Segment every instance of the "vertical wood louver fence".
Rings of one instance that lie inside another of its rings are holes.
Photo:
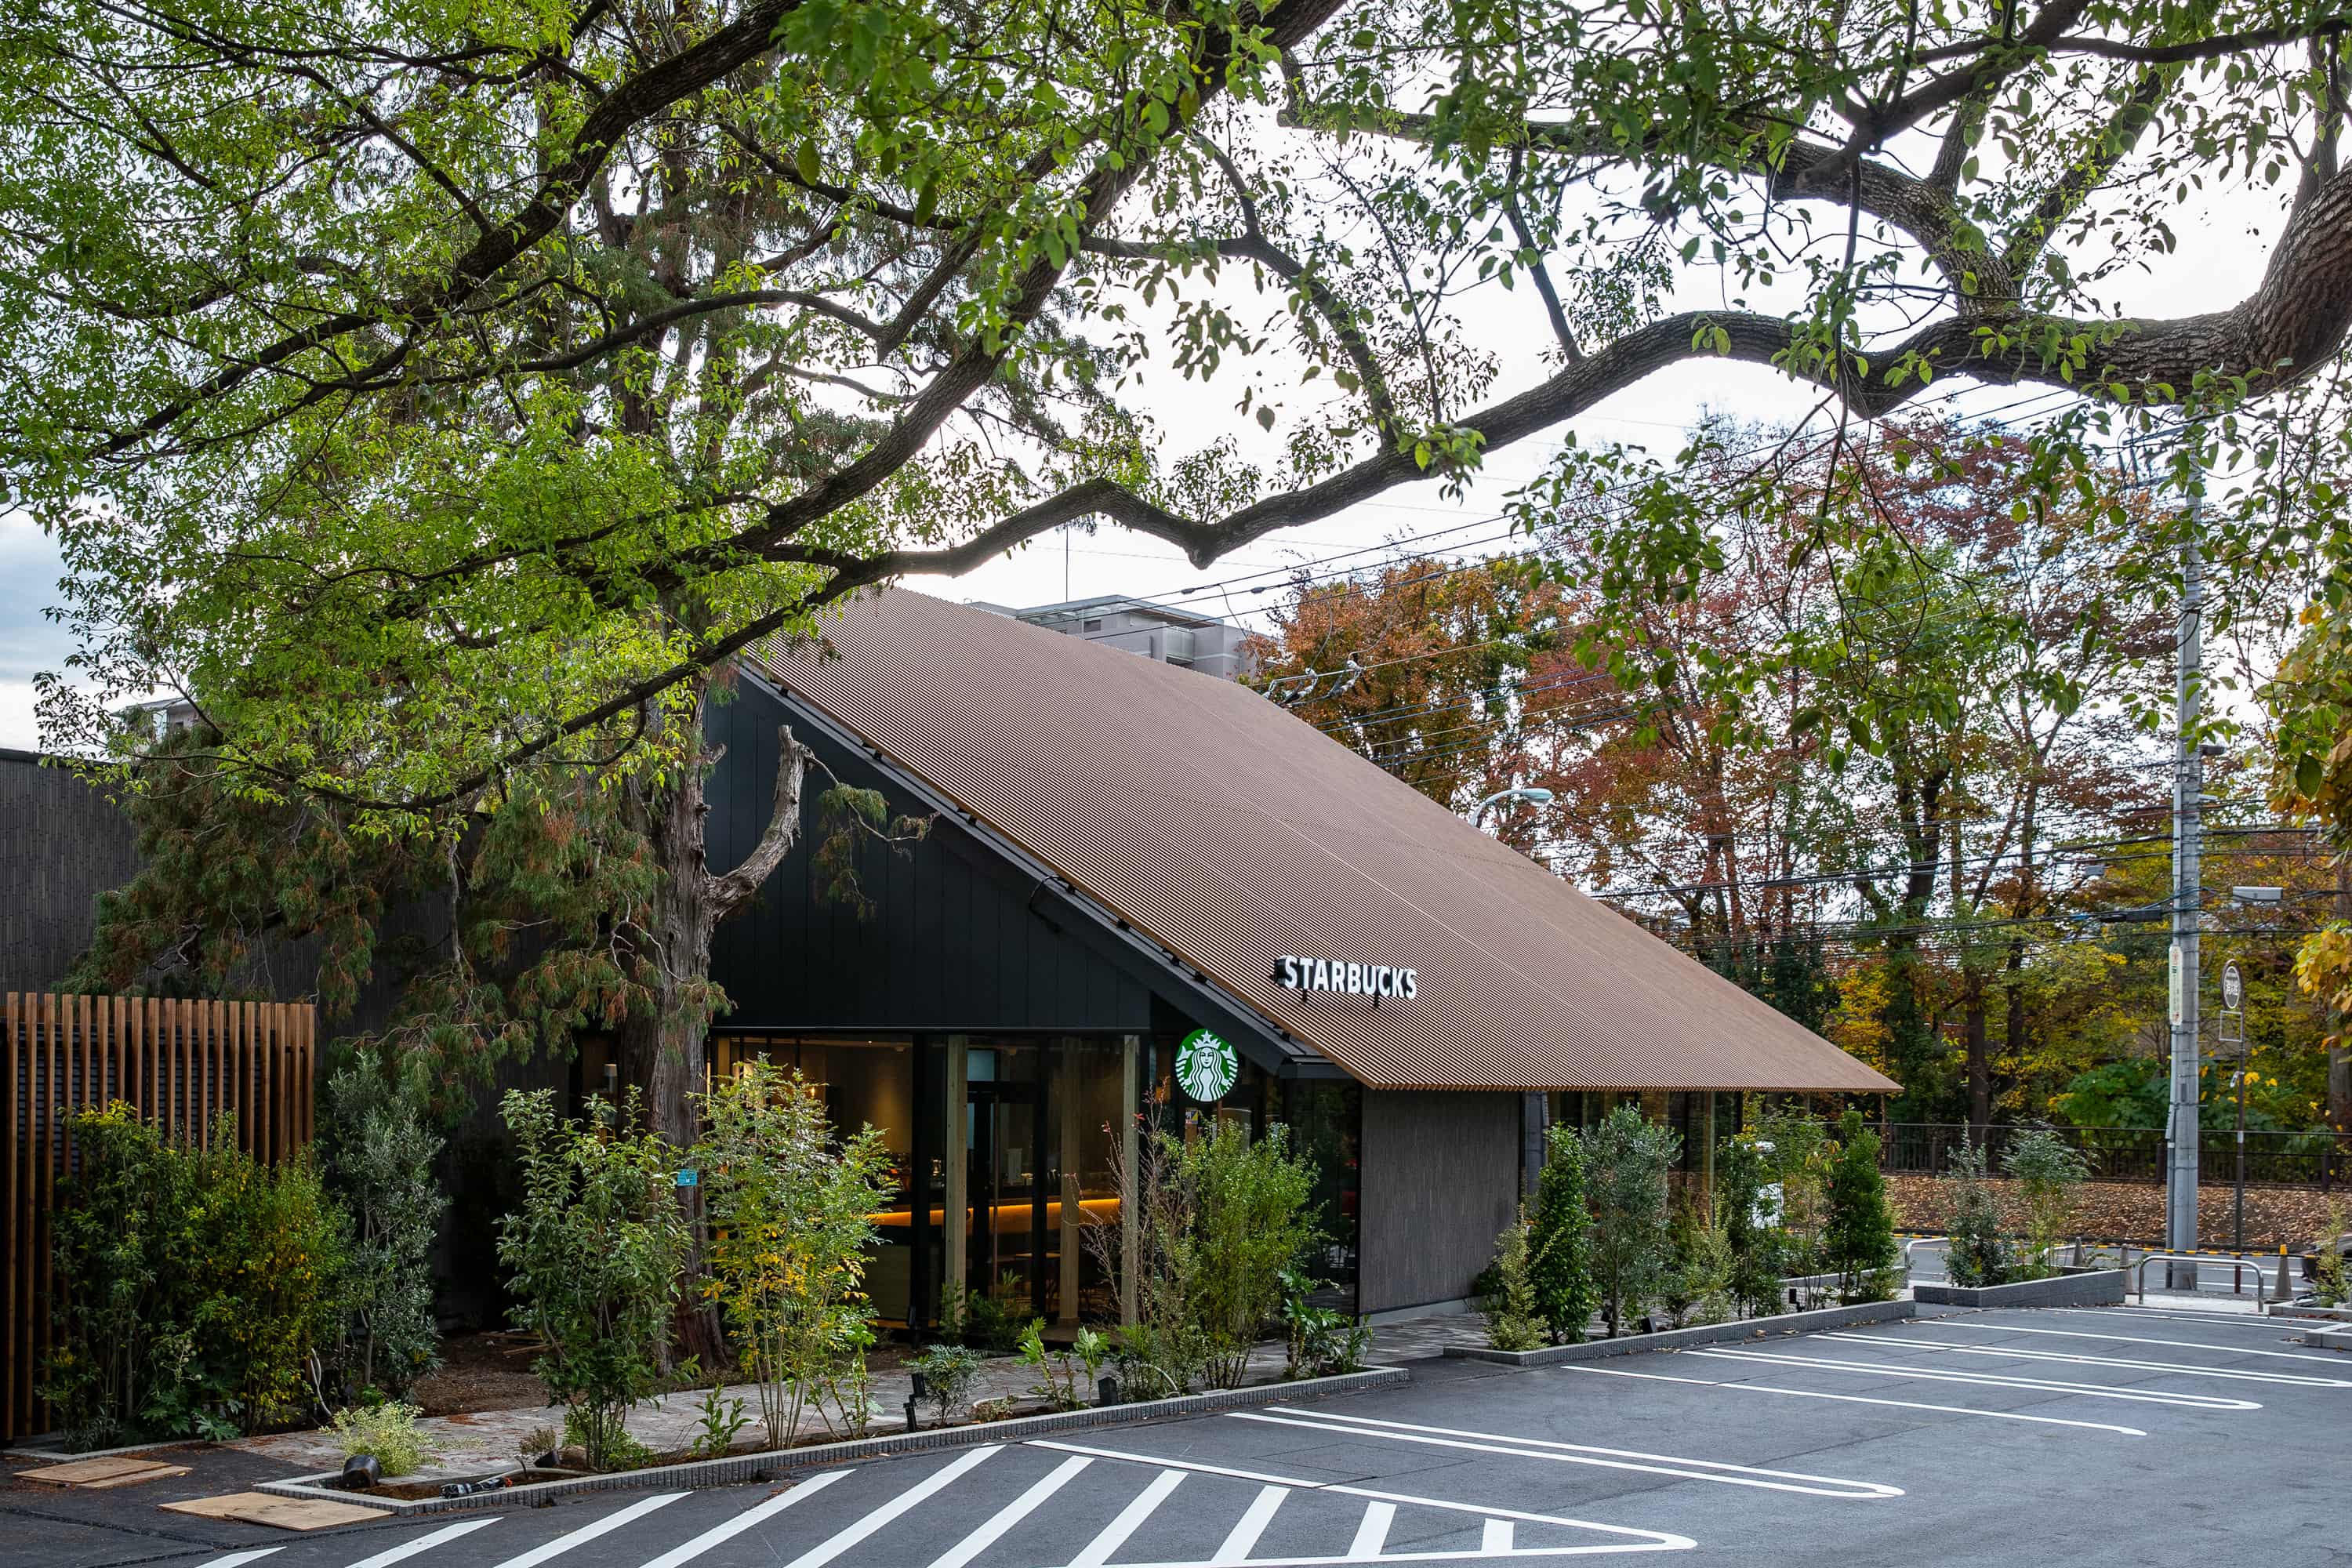
[[[315,1012],[310,1005],[211,1002],[134,997],[7,993],[0,1003],[0,1091],[5,1094],[5,1121],[0,1121],[0,1442],[47,1430],[48,1411],[36,1394],[51,1342],[54,1278],[50,1217],[60,1181],[75,1167],[69,1119],[79,1110],[126,1100],[146,1119],[203,1144],[224,1112],[235,1116],[236,1144],[269,1163],[286,1159],[307,1144],[312,1133]]]

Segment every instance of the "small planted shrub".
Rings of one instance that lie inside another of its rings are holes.
[[[2004,1172],[2016,1183],[2026,1222],[2026,1253],[2019,1278],[2041,1279],[2056,1272],[2052,1258],[2069,1229],[2079,1194],[2088,1173],[2087,1162],[2079,1151],[2050,1127],[2035,1127],[2015,1134],[2001,1160]]]
[[[633,1456],[624,1426],[629,1408],[656,1391],[671,1314],[677,1301],[688,1237],[675,1193],[677,1152],[652,1132],[631,1130],[640,1120],[634,1092],[623,1107],[592,1097],[586,1120],[570,1122],[555,1116],[551,1090],[509,1091],[500,1114],[515,1137],[522,1175],[522,1205],[501,1220],[498,1247],[516,1303],[514,1324],[546,1347],[534,1366],[554,1403],[566,1406],[565,1435],[583,1447],[591,1468],[616,1468]]]
[[[71,1446],[86,1448],[149,1438],[234,1436],[294,1417],[309,1405],[309,1361],[334,1340],[343,1266],[344,1221],[306,1162],[268,1167],[237,1149],[236,1122],[227,1117],[215,1122],[205,1145],[166,1136],[125,1103],[78,1113],[69,1123],[79,1168],[60,1184],[54,1232],[58,1342],[42,1384]]]
[[[1710,1224],[1688,1189],[1675,1194],[1667,1230],[1667,1252],[1655,1302],[1671,1327],[1723,1321],[1731,1312],[1727,1299],[1728,1253],[1719,1231]]]
[[[1238,1387],[1244,1379],[1251,1349],[1280,1310],[1282,1277],[1318,1240],[1311,1199],[1316,1175],[1312,1163],[1290,1152],[1286,1128],[1276,1122],[1255,1141],[1239,1123],[1211,1121],[1188,1142],[1162,1131],[1171,1177],[1192,1194],[1191,1225],[1167,1242],[1180,1279],[1186,1282],[1183,1312],[1206,1336],[1205,1378],[1212,1387]]]
[[[2002,1233],[1999,1203],[1987,1176],[1984,1149],[1966,1138],[1952,1152],[1948,1172],[1947,1271],[1952,1285],[1964,1288],[1981,1288],[2007,1283],[2019,1277],[2014,1255]]]
[[[402,1401],[378,1405],[349,1406],[334,1414],[330,1431],[345,1458],[373,1455],[387,1479],[409,1475],[419,1469],[433,1452],[415,1424],[422,1412],[417,1406]]]
[[[1838,1275],[1840,1300],[1849,1303],[1891,1300],[1895,1292],[1895,1268],[1901,1256],[1894,1233],[1894,1215],[1880,1170],[1880,1143],[1857,1110],[1847,1110],[1841,1121],[1839,1138],[1832,1156],[1823,1239],[1824,1264]]]
[[[1487,1342],[1493,1349],[1507,1351],[1526,1351],[1539,1348],[1548,1341],[1547,1328],[1538,1308],[1529,1266],[1528,1226],[1523,1205],[1519,1217],[1498,1235],[1490,1287],[1480,1301],[1487,1328]]]
[[[1081,1409],[1092,1395],[1099,1368],[1111,1353],[1108,1338],[1091,1329],[1080,1328],[1070,1348],[1048,1347],[1044,1339],[1045,1320],[1037,1317],[1025,1326],[1020,1341],[1021,1363],[1037,1371],[1038,1378],[1028,1391],[1055,1411]]]
[[[1612,1339],[1646,1310],[1663,1279],[1667,1259],[1668,1174],[1680,1142],[1676,1132],[1650,1121],[1632,1104],[1619,1103],[1583,1141],[1586,1190],[1592,1212],[1591,1249],[1593,1283]]]
[[[939,1422],[950,1422],[965,1410],[982,1360],[976,1352],[963,1345],[934,1344],[908,1363],[910,1371],[924,1379],[924,1398],[932,1405]]]
[[[1538,1312],[1552,1342],[1582,1342],[1599,1298],[1593,1282],[1591,1244],[1592,1215],[1587,1202],[1583,1142],[1574,1128],[1558,1124],[1547,1130],[1547,1159],[1539,1179],[1528,1236],[1529,1279]]]
[[[364,1049],[326,1085],[322,1168],[327,1185],[351,1218],[351,1237],[343,1294],[341,1333],[332,1370],[352,1393],[371,1390],[399,1396],[437,1363],[439,1340],[429,1254],[448,1202],[434,1176],[433,1164],[443,1141],[428,1126],[423,1086],[391,1076],[375,1052]]]
[[[799,1072],[755,1062],[701,1098],[708,1131],[696,1148],[711,1232],[706,1296],[716,1303],[757,1398],[768,1441],[778,1447],[793,1441],[808,1409],[848,1380],[863,1380],[863,1347],[872,1344],[873,1309],[862,1288],[867,1255],[877,1238],[871,1215],[888,1200],[890,1158],[881,1134],[868,1126],[847,1140],[835,1139],[819,1093]],[[848,1402],[835,1397],[835,1407],[845,1415]]]
[[[1738,1313],[1750,1317],[1771,1315],[1780,1311],[1781,1245],[1776,1215],[1769,1212],[1765,1198],[1768,1165],[1756,1140],[1736,1136],[1724,1143],[1717,1159],[1716,1230],[1720,1234],[1728,1265],[1725,1287]]]
[[[1310,1298],[1324,1284],[1300,1269],[1291,1268],[1281,1271],[1281,1316],[1286,1333],[1286,1379],[1328,1376],[1360,1370],[1370,1343],[1371,1331],[1347,1313],[1314,1303]]]

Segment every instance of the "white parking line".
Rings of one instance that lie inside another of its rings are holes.
[[[1958,1318],[1939,1321],[1938,1328],[1972,1330],[1979,1331],[2032,1334],[2212,1351],[2223,1354],[2261,1356],[2276,1359],[2301,1359],[2344,1366],[2340,1352],[2293,1352],[2239,1345],[2225,1345],[2141,1336],[1977,1322]]]
[[[197,1568],[238,1568],[283,1550],[279,1545],[229,1553],[201,1564]]]
[[[386,1568],[446,1541],[454,1539],[499,1522],[500,1516],[493,1516],[459,1522],[404,1542],[352,1564],[350,1568]]]
[[[2229,1397],[2158,1390],[2139,1390],[1992,1373],[1968,1373],[1933,1368],[1801,1356],[1742,1349],[1689,1349],[1675,1353],[1710,1359],[1753,1360],[1779,1365],[1818,1367],[1870,1374],[2105,1398],[2210,1411],[2248,1412],[2263,1408],[2259,1403]]]
[[[690,1493],[683,1491],[653,1495],[506,1561],[498,1568],[533,1568],[585,1543],[629,1523],[686,1496]]]
[[[1366,1510],[1346,1554],[1351,1559],[1368,1559],[1379,1556],[1385,1546],[1386,1537],[1396,1512],[1395,1505],[1388,1502],[1370,1502],[1366,1505]]]
[[[1022,1520],[1035,1510],[1094,1461],[1089,1458],[1081,1456],[1068,1458],[931,1563],[931,1568],[963,1568]]]
[[[1902,1497],[1902,1489],[1879,1483],[1643,1452],[1388,1421],[1328,1413],[1227,1412],[1228,1417],[1339,1432],[1429,1446],[1669,1476],[1683,1479],[1853,1500]]]
[[[1692,1550],[1698,1544],[1691,1538],[1669,1532],[1604,1524],[1573,1518],[1278,1475],[1042,1438],[1029,1440],[1030,1447],[1124,1461],[1139,1465],[1259,1481],[1264,1484],[1402,1505],[1591,1531],[1626,1539],[1631,1544],[1518,1550],[1517,1556],[1580,1555],[1610,1552]],[[1382,1563],[1474,1560],[1482,1554],[1473,1551],[1385,1554]],[[1249,1568],[1302,1568],[1307,1565],[1340,1563],[1352,1559],[1311,1557],[1253,1560]],[[1217,1568],[1213,1564],[1161,1563],[1151,1568]]]
[[[1779,1394],[2104,1431],[2137,1437],[2147,1436],[2146,1430],[2120,1425],[1854,1394],[1838,1394],[1744,1382],[1685,1377],[1590,1366],[1569,1365],[1556,1371],[1674,1383],[1707,1387]]]
[[[1244,1563],[1263,1532],[1289,1494],[1289,1488],[1268,1484],[1263,1488],[1209,1561],[1215,1565],[1239,1564]]]
[[[827,1471],[751,1507],[645,1563],[642,1568],[679,1568],[714,1547],[759,1524],[851,1474],[851,1469]]]
[[[1109,1559],[1146,1521],[1186,1477],[1184,1470],[1166,1469],[1160,1474],[1093,1541],[1072,1560],[1069,1568],[1104,1568]]]
[[[2196,1366],[2192,1364],[2009,1347],[1992,1348],[1899,1335],[1868,1335],[1831,1332],[1807,1336],[1813,1339],[1998,1359],[2013,1359],[2156,1372],[2212,1379],[2308,1387],[2352,1389],[2352,1381],[2290,1373]]]
[[[973,1448],[793,1561],[788,1568],[820,1568],[850,1550],[1003,1449],[998,1444]]]
[[[2040,1309],[2051,1315],[2093,1316],[2112,1321],[2127,1319],[2170,1321],[2226,1328],[2257,1329],[2265,1331],[2273,1331],[2274,1319],[2234,1312],[2211,1311],[2169,1312],[2159,1310],[2127,1307],[2112,1307],[2101,1309]]]

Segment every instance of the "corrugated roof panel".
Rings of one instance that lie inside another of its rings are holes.
[[[1237,1000],[1375,1088],[1475,1089],[1700,1089],[1895,1093],[1898,1086],[1244,687],[905,590],[892,590],[852,604],[826,630],[830,658],[813,645],[766,649],[761,662],[772,676],[1189,963]],[[1412,999],[1289,991],[1274,975],[1284,955],[1415,969],[1419,986]]]

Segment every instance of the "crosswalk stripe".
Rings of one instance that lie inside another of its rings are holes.
[[[853,1472],[845,1469],[826,1472],[751,1507],[698,1536],[647,1562],[642,1568],[677,1568],[718,1545],[831,1485]]]
[[[1378,1556],[1384,1548],[1387,1534],[1396,1512],[1395,1505],[1385,1502],[1370,1502],[1346,1555],[1351,1559],[1364,1559]]]
[[[1270,1485],[1264,1487],[1210,1560],[1213,1564],[1239,1564],[1244,1563],[1268,1524],[1288,1495],[1288,1488]]]
[[[353,1564],[350,1568],[384,1568],[424,1552],[436,1545],[499,1522],[500,1516],[492,1515],[450,1525],[399,1544]]]
[[[654,1495],[548,1542],[505,1562],[498,1568],[533,1568],[690,1494],[684,1491]]]
[[[1089,1544],[1072,1559],[1067,1568],[1104,1568],[1111,1557],[1185,1479],[1186,1471],[1168,1468],[1160,1472],[1144,1490],[1127,1506]]]
[[[1070,1457],[932,1563],[930,1568],[963,1568],[1093,1462],[1090,1457]]]
[[[1001,1450],[1001,1446],[992,1445],[971,1450],[887,1503],[793,1561],[787,1568],[821,1568],[909,1510]]]
[[[274,1546],[230,1553],[212,1560],[197,1568],[238,1568],[280,1551],[282,1547]]]

